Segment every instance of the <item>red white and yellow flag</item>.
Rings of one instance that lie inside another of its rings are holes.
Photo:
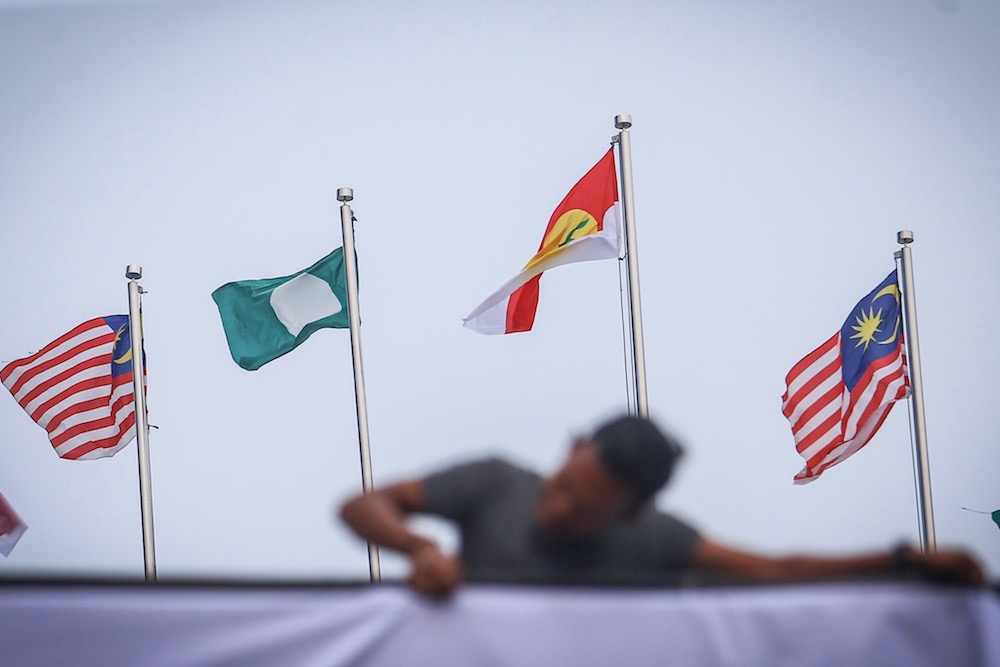
[[[543,272],[556,266],[576,262],[619,257],[621,248],[616,175],[613,150],[609,150],[605,156],[574,186],[554,211],[550,219],[538,251],[518,274],[478,306],[464,321],[464,326],[480,334],[503,334],[529,331],[532,327],[537,307],[540,279]]]

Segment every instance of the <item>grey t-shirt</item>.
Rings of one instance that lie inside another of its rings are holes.
[[[473,581],[500,581],[578,583],[676,583],[691,564],[699,533],[680,520],[651,508],[642,511],[635,519],[613,527],[592,538],[558,538],[544,533],[536,524],[535,511],[542,489],[542,479],[537,474],[499,459],[487,459],[457,466],[433,474],[424,479],[424,511],[455,521],[461,533],[461,550],[466,579]]]

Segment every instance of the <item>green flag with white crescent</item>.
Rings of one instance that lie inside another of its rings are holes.
[[[247,370],[256,370],[265,364],[289,352],[302,343],[314,332],[323,328],[349,328],[346,281],[342,248],[338,248],[311,266],[289,276],[257,280],[244,280],[227,283],[214,291],[212,297],[218,307],[231,354],[237,364]]]

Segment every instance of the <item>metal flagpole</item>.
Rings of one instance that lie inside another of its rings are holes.
[[[912,231],[904,230],[898,232],[897,240],[903,247],[894,253],[895,258],[900,260],[908,371],[910,379],[915,484],[917,496],[921,546],[924,551],[935,551],[936,546],[926,434],[916,312],[916,303],[913,285],[912,260],[909,244],[914,240]]]
[[[625,385],[626,401],[628,414],[635,414],[636,410],[634,386],[634,368],[631,341],[631,324],[629,315],[628,298],[627,267],[624,261],[624,257],[618,257],[618,264],[620,309],[621,313],[623,360],[625,375]]]
[[[368,494],[374,489],[371,465],[366,400],[361,350],[357,268],[355,258],[353,223],[354,217],[349,202],[353,200],[353,191],[350,187],[338,188],[337,198],[341,203],[341,217],[343,237],[343,253],[347,286],[348,308],[355,386],[363,491]],[[372,542],[368,542],[370,576],[371,582],[379,582],[381,578],[378,546]]]
[[[632,360],[634,368],[635,400],[637,414],[642,417],[648,417],[648,408],[640,298],[636,236],[635,227],[629,128],[633,125],[629,114],[618,114],[615,119],[615,125],[620,131],[616,138],[618,142],[623,210],[625,221],[625,234],[628,271],[628,290],[630,301],[632,348]]]
[[[143,544],[145,579],[150,582],[156,580],[155,548],[147,418],[145,395],[145,373],[143,351],[143,335],[141,311],[141,295],[143,291],[137,280],[142,277],[142,267],[138,265],[128,265],[126,271],[128,281],[129,311],[129,327],[131,343],[135,421],[137,440],[140,500]]]

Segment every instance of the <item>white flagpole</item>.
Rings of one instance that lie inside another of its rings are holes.
[[[150,582],[156,580],[155,548],[148,434],[145,394],[145,373],[143,353],[143,335],[141,311],[141,295],[143,291],[137,280],[142,277],[142,267],[138,265],[129,265],[126,270],[126,276],[129,280],[128,285],[129,309],[129,328],[131,340],[131,356],[132,362],[134,402],[139,474],[139,483],[145,579]]]
[[[623,211],[625,226],[626,254],[628,270],[628,292],[630,300],[629,307],[631,315],[632,358],[634,370],[635,400],[637,414],[642,417],[648,417],[648,407],[640,297],[632,180],[630,137],[628,130],[632,124],[630,114],[618,114],[615,119],[615,127],[620,130],[616,138],[619,148],[619,156]]]
[[[366,399],[361,349],[357,267],[355,260],[354,235],[353,225],[354,217],[349,202],[353,200],[353,189],[346,187],[338,188],[337,198],[341,203],[341,217],[343,237],[343,255],[347,285],[348,307],[354,375],[363,490],[367,494],[374,490],[371,464]],[[368,542],[370,578],[373,583],[381,580],[378,545]]]
[[[921,546],[924,551],[936,551],[936,544],[928,456],[917,326],[916,303],[913,282],[912,261],[910,245],[914,240],[912,231],[902,230],[897,233],[897,240],[903,247],[894,254],[900,263],[908,368],[911,392],[910,401],[911,409],[915,483],[917,498]]]

